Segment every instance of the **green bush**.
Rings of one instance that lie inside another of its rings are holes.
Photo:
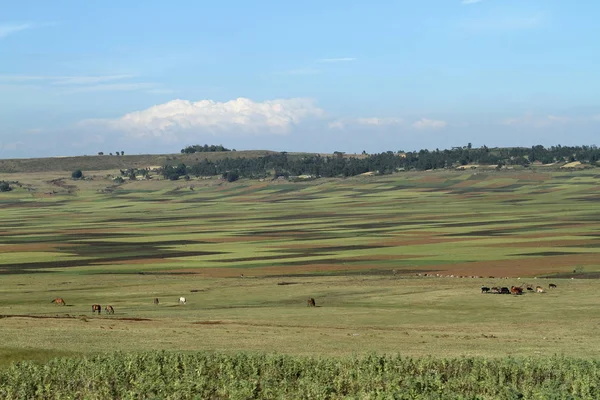
[[[79,179],[83,178],[83,174],[81,170],[79,169],[78,169],[72,172],[72,178],[75,179]]]
[[[371,355],[358,358],[310,358],[276,355],[238,353],[238,354],[148,352],[139,354],[116,353],[77,359],[56,359],[44,364],[32,362],[20,362],[0,371],[0,399],[96,399],[119,398],[126,399],[270,399],[274,398],[305,399],[385,399],[600,399],[600,362],[565,358],[484,359],[480,358],[445,359]]]
[[[12,190],[12,188],[8,182],[4,181],[0,181],[0,192],[7,192]]]

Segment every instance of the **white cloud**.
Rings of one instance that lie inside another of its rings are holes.
[[[445,127],[449,124],[445,121],[441,120],[434,120],[423,118],[421,118],[421,119],[413,123],[412,126],[417,129],[423,130],[432,129],[440,129]]]
[[[502,17],[487,19],[468,21],[461,24],[462,28],[475,31],[509,31],[531,29],[540,26],[544,20],[542,13],[524,17],[520,16]]]
[[[318,74],[322,71],[312,68],[299,68],[297,69],[293,69],[282,72],[281,73],[281,74],[288,75],[311,75]]]
[[[77,76],[59,77],[49,78],[53,81],[52,84],[55,85],[79,85],[94,84],[119,80],[129,79],[135,77],[134,75],[109,75],[107,76]]]
[[[352,118],[340,119],[332,121],[328,123],[328,127],[332,129],[343,129],[348,126],[358,126],[362,125],[375,126],[382,126],[399,125],[404,123],[404,120],[400,118],[384,118],[371,117],[367,118]]]
[[[159,93],[172,93],[170,89],[160,88],[156,83],[144,82],[131,82],[131,78],[136,78],[136,75],[126,74],[116,74],[112,75],[50,76],[22,75],[0,75],[0,83],[7,82],[16,85],[27,85],[36,84],[42,86],[60,87],[62,90],[58,93],[65,94],[92,92],[103,92],[134,91],[144,90],[148,93],[156,94]]]
[[[140,82],[142,83],[124,83],[102,84],[87,86],[82,86],[74,87],[63,92],[64,93],[79,93],[88,92],[127,91],[135,91],[147,89],[148,90],[155,88],[156,84],[150,83]]]
[[[204,100],[193,102],[178,99],[143,110],[130,113],[116,119],[88,120],[80,122],[79,127],[93,127],[106,128],[116,131],[120,131],[134,137],[159,137],[168,139],[181,131],[218,134],[285,134],[289,132],[290,128],[306,120],[325,118],[325,111],[315,106],[313,100],[300,98],[268,100],[261,102],[256,102],[246,98],[238,98],[227,102],[219,102],[211,100]]]
[[[38,82],[42,82],[54,85],[63,85],[61,86],[93,84],[113,81],[127,79],[135,77],[134,75],[127,75],[122,74],[118,75],[88,76],[54,76],[8,75],[0,75],[0,82],[23,83]]]
[[[462,0],[461,3],[461,4],[466,5],[476,4],[481,2],[484,0]]]
[[[12,34],[31,29],[44,27],[51,26],[55,26],[58,24],[55,22],[39,23],[39,24],[29,22],[25,23],[0,23],[0,40]]]
[[[531,113],[528,113],[524,115],[519,117],[508,118],[500,122],[503,125],[516,127],[539,128],[543,128],[551,126],[560,125],[573,121],[570,117],[552,115],[542,116],[537,116]]]
[[[0,24],[0,39],[4,38],[14,33],[34,28],[35,26],[34,24],[30,23],[23,23],[21,24]]]
[[[151,90],[146,90],[146,93],[153,94],[171,94],[175,92],[174,90],[170,89],[149,89]]]
[[[319,62],[324,63],[329,63],[348,62],[355,61],[356,59],[357,58],[348,57],[344,57],[342,58],[324,58],[319,60]]]
[[[600,121],[600,114],[598,115],[596,115],[591,118],[595,121]]]

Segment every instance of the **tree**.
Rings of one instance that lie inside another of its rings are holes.
[[[104,155],[104,153],[102,152],[98,152],[98,155]]]
[[[222,175],[222,178],[227,180],[229,182],[233,182],[238,180],[239,179],[239,175],[237,172],[233,172],[230,171],[226,172]]]
[[[83,178],[83,174],[81,170],[79,169],[78,169],[72,172],[72,178],[75,179],[79,179]]]
[[[5,181],[1,181],[0,184],[0,192],[7,192],[12,190],[12,188],[9,183]]]
[[[124,156],[124,151],[121,151],[121,156]]]

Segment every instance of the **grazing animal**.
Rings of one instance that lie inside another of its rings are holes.
[[[549,288],[555,288],[558,286],[555,284],[551,283],[550,285],[549,283]]]
[[[515,295],[519,295],[523,294],[523,289],[520,287],[512,286],[510,292]]]
[[[186,298],[184,297],[180,297],[179,299],[179,303],[182,304],[186,304]]]
[[[105,311],[109,314],[114,314],[114,308],[110,305],[108,305],[105,307]]]
[[[307,301],[307,306],[312,307],[316,307],[316,304],[314,298],[309,298]]]
[[[544,293],[544,291],[542,287],[541,286],[537,286],[536,288],[536,292],[539,293]]]
[[[100,316],[101,312],[101,305],[97,304],[93,304],[92,307],[92,313],[95,313],[97,311]]]
[[[502,287],[500,290],[500,294],[509,294],[511,293],[509,289],[507,288],[509,287]]]
[[[488,293],[490,290],[490,288],[488,287],[482,287],[481,289],[481,293]]]
[[[159,303],[159,299],[158,298],[154,298],[154,300],[153,300],[155,305],[158,305]]]
[[[492,293],[496,294],[500,294],[501,292],[500,288],[498,287],[492,287],[491,290]]]
[[[534,289],[530,286],[528,286],[527,289],[529,291],[533,291]]]
[[[60,305],[65,306],[66,304],[65,302],[62,298],[58,297],[60,298],[56,298],[51,301],[51,303],[55,303],[56,305]]]

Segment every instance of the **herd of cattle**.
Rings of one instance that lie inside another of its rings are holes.
[[[481,294],[505,294],[522,295],[525,289],[527,291],[541,293],[546,293],[542,286],[536,286],[534,289],[533,285],[525,284],[519,286],[503,287],[493,287],[481,286]],[[64,306],[67,304],[64,299],[59,297],[52,300],[51,303]],[[102,306],[98,304],[92,304],[92,313],[96,313],[101,314]],[[307,301],[307,307],[317,307],[314,298],[309,298]],[[114,314],[114,309],[112,305],[108,305],[104,308],[107,314]],[[187,302],[186,297],[179,297],[179,304],[186,304]],[[549,283],[549,289],[557,288],[557,284]],[[158,298],[154,298],[153,302],[156,306],[160,303]]]
[[[487,293],[496,294],[510,294],[519,295],[523,294],[525,290],[532,292],[543,293],[545,292],[542,286],[536,286],[534,290],[532,285],[526,284],[528,285],[513,286],[509,289],[508,287],[491,287],[481,286],[481,294]],[[550,289],[557,288],[556,284],[551,283],[549,286]]]

